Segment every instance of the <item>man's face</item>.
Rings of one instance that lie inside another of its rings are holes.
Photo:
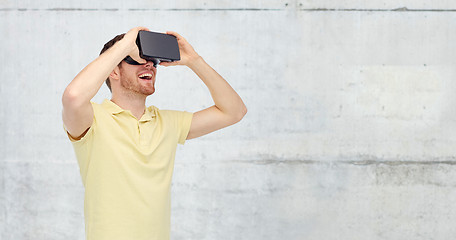
[[[153,62],[149,61],[145,64],[141,65],[133,65],[129,64],[124,61],[122,61],[119,68],[120,72],[120,83],[121,87],[125,90],[130,91],[144,95],[148,96],[154,93],[155,89],[154,87],[157,70],[153,65]]]

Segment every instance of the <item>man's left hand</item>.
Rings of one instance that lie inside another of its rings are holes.
[[[185,65],[190,67],[191,64],[200,57],[193,48],[187,41],[187,40],[177,33],[172,31],[167,31],[166,34],[172,35],[176,37],[177,38],[180,54],[180,59],[179,61],[169,62],[160,62],[160,65],[165,66]]]

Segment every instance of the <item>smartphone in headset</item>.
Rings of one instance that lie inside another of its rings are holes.
[[[178,45],[176,37],[172,35],[154,32],[146,31],[139,31],[137,38],[136,43],[139,49],[140,57],[147,60],[156,62],[158,59],[158,62],[164,61],[167,62],[171,62],[180,60],[180,54]]]

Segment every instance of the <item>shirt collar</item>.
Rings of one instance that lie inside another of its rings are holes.
[[[151,121],[155,116],[155,112],[153,107],[151,106],[146,108],[144,113],[140,120],[141,121]]]
[[[127,112],[128,111],[123,109],[113,102],[107,99],[105,99],[102,104],[103,107],[107,110],[113,115],[115,115],[123,112]],[[153,107],[152,106],[145,108],[145,112],[141,118],[140,121],[148,121],[152,120],[153,117],[155,117],[155,112]],[[131,113],[129,110],[128,112],[131,114]]]
[[[113,102],[107,99],[105,99],[102,104],[103,107],[112,114],[114,115],[126,111],[120,107]]]

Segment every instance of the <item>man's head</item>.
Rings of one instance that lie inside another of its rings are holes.
[[[119,91],[127,91],[137,93],[144,95],[151,95],[155,91],[154,87],[156,71],[156,63],[149,61],[147,63],[143,64],[138,63],[129,56],[121,61],[106,80],[106,84],[112,93],[113,91],[113,85],[119,86]],[[106,43],[100,53],[100,55],[102,54],[119,41],[124,37],[125,33],[118,35]]]

